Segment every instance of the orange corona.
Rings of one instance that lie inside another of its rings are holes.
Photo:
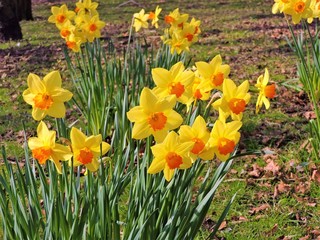
[[[40,108],[42,110],[46,110],[50,108],[53,103],[53,101],[51,97],[51,96],[46,93],[38,93],[34,98],[34,103],[35,107]]]
[[[167,121],[167,117],[161,112],[155,112],[157,113],[153,113],[150,117],[149,115],[148,122],[149,124],[154,131],[161,130],[164,128]]]
[[[220,154],[225,155],[229,154],[229,153],[233,152],[234,148],[235,148],[235,144],[234,141],[230,140],[226,138],[222,137],[223,138],[219,138],[218,143],[218,150]]]
[[[175,169],[177,168],[183,163],[182,158],[182,157],[174,152],[169,152],[166,156],[165,158],[168,166],[171,169]]]

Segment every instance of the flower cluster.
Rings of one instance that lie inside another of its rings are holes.
[[[87,137],[78,129],[74,127],[71,130],[70,136],[71,142],[68,147],[56,142],[56,131],[50,130],[42,120],[40,122],[37,128],[37,137],[31,137],[28,141],[28,145],[32,152],[32,156],[41,164],[45,164],[47,160],[53,161],[58,172],[61,173],[61,161],[69,161],[70,165],[76,166],[83,165],[90,171],[96,171],[99,167],[98,158],[107,153],[110,148],[109,144],[102,141],[102,137],[100,134]],[[63,102],[70,100],[72,93],[67,90],[61,88],[61,78],[58,71],[53,71],[45,76],[42,82],[36,74],[29,74],[28,79],[28,84],[29,88],[23,92],[23,97],[25,101],[33,107],[32,115],[35,120],[41,120],[47,115],[57,118],[61,118],[65,116],[65,112],[66,110]]]
[[[101,21],[97,11],[98,3],[94,2],[91,2],[91,0],[84,0],[76,3],[76,7],[74,11],[69,10],[65,4],[59,7],[53,6],[51,9],[52,15],[48,19],[49,23],[54,23],[60,32],[60,36],[65,40],[68,48],[75,52],[80,52],[80,44],[87,42],[93,42],[95,38],[101,37],[101,29],[105,26],[105,22]]]
[[[289,15],[292,17],[292,21],[294,24],[298,24],[301,20],[302,19],[307,19],[308,23],[312,22],[314,18],[319,18],[320,16],[320,1],[316,0],[274,0],[274,4],[272,8],[272,13],[275,14],[279,12],[284,14]]]
[[[229,78],[230,67],[222,63],[221,55],[216,55],[210,63],[202,62],[196,62],[193,71],[185,68],[182,62],[178,62],[169,69],[157,68],[152,69],[152,77],[156,86],[152,89],[144,88],[140,95],[140,105],[132,108],[127,114],[128,119],[134,123],[132,131],[132,139],[143,139],[153,135],[157,143],[151,148],[154,158],[148,170],[152,174],[164,171],[165,180],[170,181],[176,169],[187,169],[199,158],[205,160],[212,160],[216,157],[222,161],[226,161],[234,151],[239,141],[242,116],[250,99],[249,88],[249,82],[245,81],[238,86]],[[220,91],[221,98],[215,101],[212,105],[219,113],[219,118],[213,123],[213,128],[209,132],[208,125],[202,116],[197,116],[191,126],[183,124],[183,117],[173,109],[177,103],[185,104],[189,109],[192,102],[207,100]],[[268,98],[275,97],[275,85],[266,86],[270,77],[266,69],[265,76],[260,76],[256,85],[259,91],[259,95],[256,108],[257,113],[264,103],[268,109],[270,105]],[[178,132],[173,131],[179,127]]]
[[[200,27],[200,21],[193,18],[188,23],[189,15],[187,14],[180,14],[179,9],[177,8],[164,17],[164,21],[167,27],[164,30],[164,35],[161,36],[163,43],[169,45],[172,55],[175,51],[178,55],[179,54],[184,51],[189,51],[189,47],[194,43],[198,41],[198,36],[201,32]],[[158,29],[159,15],[162,9],[157,6],[154,12],[146,13],[142,8],[140,12],[133,15],[134,19],[133,27],[137,33],[141,28],[149,28],[149,20],[151,21],[151,25]]]

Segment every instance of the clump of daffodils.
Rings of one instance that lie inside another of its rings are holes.
[[[190,168],[197,159],[208,160],[213,160],[217,158],[221,161],[227,161],[235,151],[241,136],[240,131],[242,124],[242,118],[251,97],[249,90],[249,81],[245,81],[238,85],[229,78],[230,66],[222,63],[221,55],[216,55],[209,63],[196,61],[194,69],[186,69],[182,62],[178,62],[169,69],[155,68],[151,71],[155,85],[154,89],[144,88],[140,95],[140,105],[134,107],[126,113],[128,118],[134,125],[132,131],[132,139],[143,139],[153,135],[156,142],[151,148],[154,158],[147,172],[153,174],[163,171],[166,180],[170,182],[176,170]],[[217,95],[221,96],[215,101],[210,101],[207,106],[212,106],[218,113],[217,119],[211,124],[199,115],[195,119],[190,125],[185,125],[180,114],[175,111],[175,106],[185,105],[189,111],[191,105],[195,106],[199,101],[207,101]],[[268,85],[269,77],[267,68],[264,75],[259,77],[255,86],[259,94],[256,105],[257,114],[264,103],[267,110],[270,106],[269,98],[275,98],[275,84]],[[209,128],[210,124],[214,127]]]
[[[75,52],[79,52],[81,44],[88,42],[93,42],[95,38],[101,38],[101,29],[105,26],[105,22],[104,22],[99,19],[99,15],[97,11],[98,3],[94,2],[91,2],[91,0],[84,0],[76,3],[76,7],[74,11],[68,9],[64,3],[61,7],[53,6],[51,9],[52,15],[48,19],[49,23],[54,23],[60,32],[60,36],[64,39],[68,48]]]
[[[52,71],[41,80],[40,77],[35,74],[30,73],[27,80],[28,88],[23,93],[23,99],[32,106],[32,115],[35,120],[40,121],[37,128],[37,137],[31,137],[28,141],[28,145],[31,150],[33,158],[40,164],[44,165],[48,160],[53,162],[56,168],[58,173],[62,174],[62,161],[68,161],[70,166],[83,166],[90,171],[94,172],[98,170],[100,157],[106,154],[110,150],[110,145],[102,140],[101,134],[93,135],[88,137],[75,127],[71,128],[70,139],[65,142],[70,142],[67,146],[56,142],[56,131],[48,129],[47,125],[41,120],[47,116],[47,115],[56,118],[64,118],[66,110],[65,107],[64,102],[69,101],[73,94],[68,90],[61,88],[62,80],[59,71]]]
[[[164,29],[164,33],[161,37],[163,43],[168,45],[171,47],[170,50],[172,54],[175,52],[180,55],[184,51],[189,51],[189,47],[194,43],[198,41],[198,37],[201,32],[200,27],[200,21],[193,18],[188,22],[189,16],[188,14],[180,14],[179,10],[178,8],[162,18],[165,25]],[[149,22],[151,23],[150,25],[156,28],[160,27],[159,26],[159,16],[162,10],[158,5],[155,10],[148,13],[146,13],[144,9],[141,9],[139,13],[136,13],[132,16],[134,17],[133,26],[136,32],[140,31],[143,28],[149,28]]]

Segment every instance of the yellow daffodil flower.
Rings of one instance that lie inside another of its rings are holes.
[[[159,19],[158,17],[160,13],[162,10],[158,5],[155,10],[155,12],[150,12],[148,18],[149,19],[153,22],[151,22],[152,26],[154,26],[156,28],[158,28],[158,23]]]
[[[60,161],[66,161],[72,158],[72,154],[70,150],[67,146],[64,146],[55,142],[56,138],[56,131],[49,131],[45,123],[41,121],[40,122],[37,128],[37,137],[33,137],[29,138],[28,143],[29,148],[31,149],[33,158],[37,160],[40,164],[44,164],[48,160],[53,161],[57,170],[61,175],[61,165]]]
[[[100,20],[98,15],[96,15],[92,17],[85,17],[84,23],[82,27],[82,28],[84,31],[86,37],[89,42],[94,42],[92,41],[96,38],[100,38],[101,36],[101,29],[105,26],[105,22],[104,22]]]
[[[97,2],[93,2],[90,0],[84,0],[76,3],[76,11],[78,15],[88,15],[92,17],[93,16],[97,16],[98,14],[97,10],[95,9],[98,7],[98,3]]]
[[[35,74],[30,73],[27,80],[28,84],[28,88],[23,93],[23,98],[25,102],[31,105],[33,109],[32,114],[33,118],[38,121],[43,119],[47,115],[57,118],[61,118],[65,116],[65,110],[64,102],[69,101],[72,97],[72,93],[60,87],[62,82],[60,74],[58,71],[52,71],[43,78],[43,81]]]
[[[198,34],[195,34],[196,30],[197,32],[196,26],[189,23],[185,23],[184,26],[183,30],[181,30],[181,35],[185,38],[186,38],[189,43],[190,44],[194,43],[198,41]]]
[[[77,128],[73,127],[71,130],[70,135],[74,159],[73,165],[76,166],[83,165],[90,171],[95,172],[99,167],[99,163],[98,159],[109,151],[110,147],[108,143],[102,141],[102,135],[93,135],[88,137],[84,134]]]
[[[313,13],[311,8],[310,7],[311,0],[291,0],[289,6],[285,8],[284,8],[283,12],[286,14],[291,15],[292,19],[292,21],[294,24],[298,24],[301,20],[302,18],[305,19],[312,17]]]
[[[207,101],[210,97],[211,86],[209,81],[206,79],[200,77],[197,73],[198,71],[195,72],[195,77],[192,88],[193,96],[194,99],[197,100]]]
[[[211,85],[209,81],[203,78],[200,78],[200,77],[197,70],[193,73],[195,73],[195,77],[191,87],[192,91],[192,96],[186,104],[187,106],[187,111],[189,111],[190,107],[193,102],[196,104],[199,100],[205,101],[209,99],[211,94]]]
[[[249,83],[247,80],[241,83],[241,85],[237,87],[235,83],[230,79],[225,79],[223,86],[223,97],[214,102],[212,105],[216,110],[222,109],[225,113],[230,114],[232,119],[235,120],[241,120],[244,112],[245,108],[249,101],[251,96],[248,92],[249,90]]]
[[[169,15],[165,16],[165,22],[169,24],[173,27],[176,28],[183,29],[184,23],[188,21],[189,15],[187,14],[180,14],[179,9],[180,8],[176,8],[175,10],[169,13]]]
[[[210,133],[207,129],[205,120],[200,116],[198,116],[195,120],[192,126],[182,125],[179,130],[180,139],[181,143],[188,142],[192,142],[193,146],[191,150],[190,151],[190,156],[193,162],[199,157],[200,158],[206,160],[210,160],[214,158],[214,150],[207,144],[210,137]]]
[[[61,26],[60,31],[60,36],[65,39],[69,38],[72,33],[74,33],[75,29],[75,26],[71,24],[71,22],[69,21],[67,22]]]
[[[170,95],[175,95],[178,101],[182,103],[186,104],[192,96],[192,92],[191,85],[194,79],[194,74],[192,71],[186,70],[182,62],[179,62],[173,65],[169,71],[163,68],[156,68],[152,69],[152,76],[156,86],[153,90],[158,96],[162,97],[166,97]]]
[[[144,88],[141,93],[140,98],[140,106],[133,107],[128,113],[127,111],[127,116],[130,121],[135,123],[132,130],[132,137],[135,139],[141,139],[146,138],[152,134],[157,142],[162,142],[168,133],[168,131],[176,128],[180,126],[183,121],[182,117],[178,113],[173,110],[176,100],[172,97],[164,99],[163,98],[159,98],[148,88]]]
[[[60,7],[53,6],[51,9],[52,14],[48,19],[49,22],[51,23],[55,23],[58,28],[59,28],[67,21],[71,21],[74,16],[75,16],[75,12],[71,11],[70,12],[65,4],[64,4]]]
[[[256,104],[256,113],[258,113],[262,107],[263,103],[264,104],[266,109],[269,109],[270,105],[270,102],[268,98],[274,98],[276,94],[275,84],[269,85],[268,86],[269,78],[269,73],[267,68],[266,67],[264,75],[260,75],[257,80],[257,84],[254,86],[257,87],[259,90],[259,95]]]
[[[210,134],[209,145],[213,148],[216,155],[221,161],[225,161],[229,158],[231,153],[234,151],[235,147],[238,143],[240,138],[240,133],[237,131],[241,128],[242,124],[240,121],[234,121],[226,123],[218,119],[215,123],[213,128]]]
[[[162,143],[159,143],[151,147],[152,152],[154,156],[154,158],[148,170],[148,174],[155,174],[163,170],[165,179],[169,182],[174,174],[175,169],[186,169],[192,166],[192,162],[189,156],[189,152],[194,144],[193,142],[180,143],[179,135],[172,130],[166,137]]]
[[[134,19],[133,27],[134,27],[136,32],[137,32],[142,28],[148,28],[148,21],[147,23],[149,16],[149,14],[145,14],[145,10],[144,9],[140,9],[142,10],[138,13],[136,13],[133,15]]]
[[[164,42],[164,44],[166,44],[170,46],[170,50],[171,54],[174,54],[175,51],[179,56],[183,51],[190,51],[189,47],[191,43],[189,42],[187,38],[186,38],[181,34],[181,30],[178,30],[171,33],[169,38],[166,38],[166,36],[163,36]]]
[[[212,87],[212,89],[217,89],[221,90],[224,81],[228,76],[230,72],[230,66],[225,64],[222,64],[222,59],[220,55],[217,55],[208,63],[200,61],[201,62],[196,62],[195,64],[201,76],[202,77],[210,80]]]

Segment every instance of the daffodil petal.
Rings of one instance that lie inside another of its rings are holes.
[[[142,107],[141,106],[137,106],[135,107],[134,107],[127,112],[127,118],[132,122],[138,122],[142,120],[142,119],[146,119],[148,117],[145,113]]]
[[[45,91],[45,87],[40,78],[40,77],[35,74],[31,73],[28,76],[27,80],[29,88],[31,93],[36,94],[41,93]]]
[[[132,138],[137,139],[143,139],[151,135],[151,131],[150,127],[147,123],[143,122],[141,123],[135,123],[132,129]]]
[[[28,145],[31,150],[36,149],[42,147],[43,147],[43,143],[42,142],[39,138],[35,137],[32,137],[28,139]]]
[[[171,79],[171,73],[167,70],[163,68],[155,68],[153,69],[152,70],[152,76],[153,80],[158,87],[165,88],[167,87],[169,82],[167,81]]]
[[[47,110],[47,114],[52,117],[57,118],[63,118],[65,115],[66,109],[64,103],[60,102],[53,102],[53,103],[49,109]]]
[[[34,107],[32,110],[32,116],[36,121],[40,121],[41,120],[47,115],[46,111],[42,110],[39,108]]]
[[[71,140],[72,144],[72,148],[81,149],[85,147],[84,143],[85,143],[86,136],[79,130],[78,129],[73,127],[71,130],[70,135]]]
[[[61,77],[59,71],[53,71],[49,73],[43,78],[44,85],[45,84],[47,88],[48,89],[53,89],[57,87],[60,88],[62,83]]]
[[[72,152],[70,151],[69,147],[59,144],[56,143],[54,148],[53,150],[53,154],[55,154],[55,155],[59,160],[64,161],[70,160],[72,156]]]
[[[170,181],[172,178],[174,174],[175,169],[174,171],[174,169],[170,169],[170,168],[166,166],[164,169],[164,176],[167,181]]]
[[[73,94],[69,91],[65,89],[59,88],[54,88],[53,92],[52,90],[51,92],[50,90],[51,96],[54,102],[58,101],[60,102],[64,102],[68,101],[72,98]]]
[[[30,89],[26,89],[23,93],[22,95],[25,102],[30,105],[34,105],[34,100],[35,94],[33,93],[31,93]]]
[[[155,174],[161,171],[165,168],[165,159],[154,158],[151,164],[148,169],[148,173],[153,174]]]

